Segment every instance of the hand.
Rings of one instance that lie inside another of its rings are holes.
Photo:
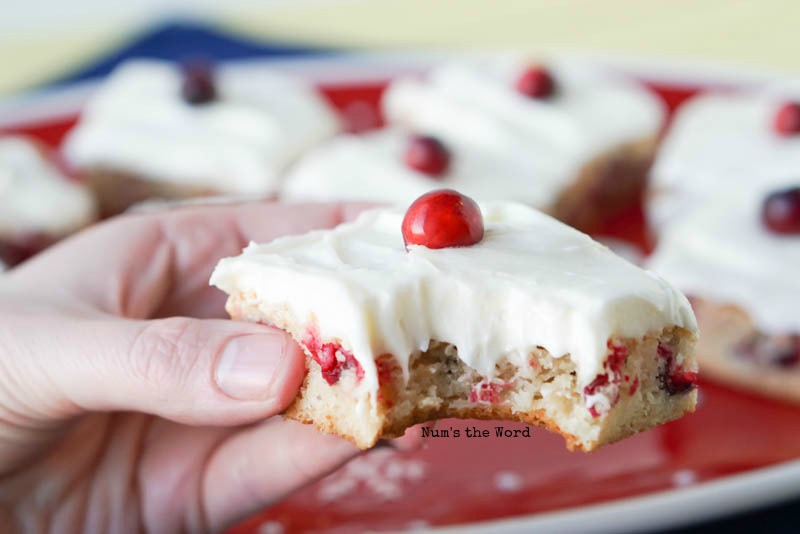
[[[274,204],[253,204],[240,206],[197,207],[153,215],[128,215],[97,226],[60,244],[0,278],[0,524],[47,531],[217,531],[327,473],[358,453],[351,444],[338,438],[318,434],[313,428],[275,416],[290,404],[303,380],[304,358],[298,346],[283,332],[260,325],[223,320],[224,294],[208,286],[209,275],[219,258],[237,254],[249,240],[264,242],[284,234],[335,226],[358,208],[334,206],[297,207]]]

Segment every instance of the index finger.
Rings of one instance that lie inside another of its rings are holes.
[[[224,294],[208,286],[209,275],[220,258],[238,254],[249,241],[264,242],[286,235],[304,233],[313,229],[330,228],[357,215],[368,206],[352,204],[284,204],[273,202],[257,202],[243,204],[183,207],[163,212],[125,215],[89,229],[61,243],[25,264],[11,274],[9,282],[28,287],[31,291],[67,294],[106,312],[127,317],[144,318],[168,316],[219,317],[224,315]]]

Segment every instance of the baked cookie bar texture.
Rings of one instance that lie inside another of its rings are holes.
[[[336,228],[281,238],[267,244],[250,244],[240,256],[220,260],[210,282],[229,294],[227,309],[234,318],[265,323],[287,330],[306,350],[308,372],[301,392],[286,415],[348,438],[363,448],[373,445],[377,439],[401,435],[408,426],[425,420],[451,416],[512,419],[540,425],[564,435],[570,447],[589,450],[681,416],[695,407],[696,366],[692,349],[696,336],[695,318],[685,297],[664,280],[621,259],[589,237],[532,208],[517,203],[475,203],[456,192],[433,192],[418,199],[405,214],[401,209],[376,209]]]
[[[518,201],[546,211],[583,231],[638,202],[665,113],[661,100],[634,82],[603,73],[584,62],[552,59],[543,64],[531,63],[530,58],[512,54],[454,59],[434,67],[423,77],[400,76],[389,85],[381,103],[388,127],[359,135],[341,135],[308,152],[290,171],[280,193],[285,200],[364,200],[407,204],[428,191],[446,186],[483,200]],[[438,149],[426,151],[431,160],[420,165],[420,136]]]
[[[656,250],[647,263],[648,267],[666,277],[691,298],[703,334],[697,346],[697,353],[705,376],[775,397],[800,402],[800,316],[796,311],[800,287],[796,269],[800,262],[800,190],[796,179],[786,178],[786,182],[777,188],[757,183],[718,196],[672,222],[663,230]]]
[[[285,169],[301,154],[315,144],[336,134],[341,126],[335,112],[309,82],[275,70],[250,68],[246,65],[226,65],[215,68],[200,64],[179,65],[155,60],[132,60],[117,67],[92,96],[81,115],[78,124],[69,132],[63,147],[65,159],[93,189],[98,197],[103,215],[113,215],[136,203],[155,197],[177,199],[208,195],[274,196]]]

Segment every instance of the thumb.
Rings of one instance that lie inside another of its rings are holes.
[[[183,423],[221,425],[240,424],[279,413],[293,400],[303,380],[305,366],[303,352],[286,333],[266,326],[225,320],[204,320],[181,318],[138,321],[104,317],[53,322],[46,337],[38,336],[26,343],[26,357],[33,366],[30,383],[36,399],[44,391],[54,409],[67,416],[84,411],[138,411],[160,416]]]

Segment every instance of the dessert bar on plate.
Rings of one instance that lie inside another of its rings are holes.
[[[649,221],[656,230],[663,228],[670,220],[678,219],[690,209],[703,206],[707,201],[732,188],[762,186],[766,187],[779,185],[789,176],[797,176],[800,169],[800,81],[776,83],[757,91],[732,93],[709,93],[696,96],[679,109],[663,141],[653,165],[646,204]]]
[[[515,200],[549,212],[581,230],[590,230],[605,219],[638,202],[664,116],[663,105],[656,96],[634,82],[600,72],[583,62],[554,60],[539,65],[519,56],[500,55],[453,60],[435,68],[424,79],[400,78],[391,83],[381,102],[388,125],[385,129],[361,135],[341,135],[306,154],[290,172],[281,191],[281,198],[295,200],[366,200],[408,204],[424,192],[448,186],[483,200]]]
[[[307,148],[339,131],[338,118],[314,87],[299,79],[269,70],[242,70],[233,65],[214,69],[202,64],[176,65],[164,62],[139,60],[123,64],[114,71],[90,100],[77,125],[68,135],[64,148],[66,160],[97,192],[104,215],[113,215],[138,202],[152,198],[178,199],[206,195],[269,196],[275,193],[279,179],[287,166]]]
[[[379,438],[399,436],[412,424],[443,417],[510,419],[540,425],[563,435],[570,447],[588,451],[693,411],[696,402],[695,319],[687,299],[664,280],[623,260],[591,238],[530,207],[515,203],[477,203],[453,190],[438,190],[423,195],[405,211],[397,208],[372,210],[334,229],[281,238],[267,244],[250,244],[240,256],[220,260],[210,281],[229,295],[227,308],[232,318],[269,324],[289,331],[307,354],[307,373],[301,391],[285,415],[350,439],[361,448],[371,447]]]
[[[691,298],[702,334],[697,346],[697,353],[704,375],[771,396],[800,402],[800,316],[797,312],[800,282],[796,272],[800,262],[800,190],[797,179],[787,179],[787,183],[775,189],[746,187],[717,197],[683,215],[679,221],[670,222],[662,232],[658,246],[648,262],[649,267],[667,278]]]
[[[0,262],[12,266],[22,261],[56,241],[92,223],[96,218],[96,207],[94,199],[87,188],[68,177],[58,166],[46,148],[34,140],[20,136],[0,136]]]

